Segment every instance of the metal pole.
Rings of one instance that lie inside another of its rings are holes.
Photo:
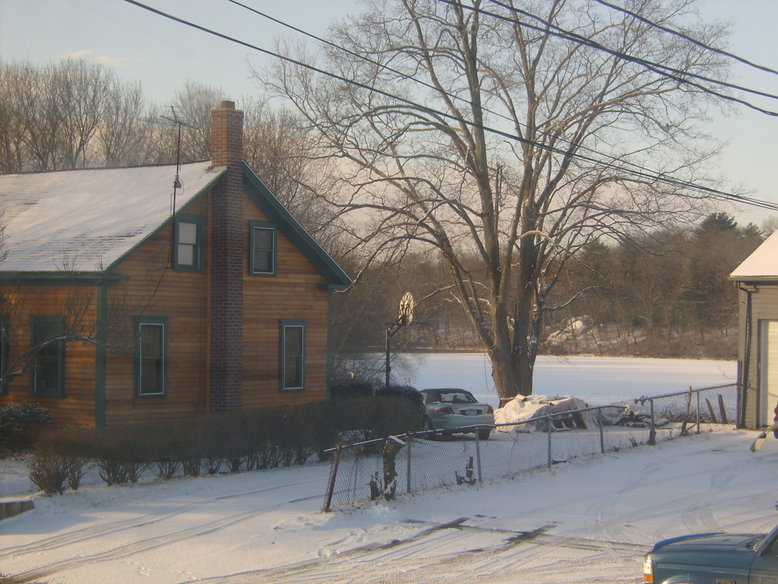
[[[390,362],[390,349],[391,329],[386,329],[385,350],[386,354],[385,359],[385,386],[388,388],[390,384],[390,369],[391,371]]]
[[[697,411],[696,417],[697,421],[697,434],[699,434],[701,430],[700,429],[701,418],[700,415],[700,391],[696,391]]]
[[[477,463],[478,481],[483,483],[482,474],[481,457],[480,446],[479,429],[477,429],[475,433],[476,443],[476,455]]]
[[[409,493],[411,492],[411,484],[412,462],[411,449],[412,442],[411,438],[407,432],[405,438],[407,449],[406,487],[406,492]]]
[[[604,435],[604,426],[603,422],[602,407],[597,410],[599,430],[600,439],[601,454],[605,454]]]
[[[551,468],[552,464],[552,421],[550,416],[546,418],[547,424],[547,464],[548,468]]]
[[[650,403],[650,409],[651,423],[649,437],[647,444],[650,445],[656,445],[656,429],[655,422],[654,401],[652,397],[649,401]]]
[[[325,497],[325,502],[323,508],[323,512],[329,512],[331,507],[331,503],[333,495],[335,483],[337,475],[341,451],[342,446],[339,443],[333,455],[333,460],[331,466],[327,489]]]

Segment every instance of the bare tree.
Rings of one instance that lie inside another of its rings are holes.
[[[150,161],[154,133],[149,119],[153,117],[146,109],[140,84],[124,85],[113,81],[105,97],[102,121],[95,137],[96,149],[105,166],[110,167],[139,165]]]
[[[719,72],[716,56],[675,36],[663,34],[646,23],[586,0],[498,1],[395,0],[391,2],[372,2],[364,16],[352,18],[334,31],[333,42],[348,52],[330,48],[321,67],[343,78],[316,78],[309,70],[280,64],[275,85],[319,133],[321,149],[342,161],[348,196],[337,201],[343,213],[352,212],[360,219],[351,224],[360,249],[387,249],[398,244],[434,246],[448,265],[452,290],[491,359],[494,382],[502,399],[532,392],[532,376],[544,313],[554,308],[546,301],[565,263],[582,246],[600,238],[619,236],[681,218],[696,206],[695,198],[684,198],[673,184],[629,171],[645,164],[671,177],[689,181],[713,152],[701,126],[711,101],[703,90],[645,68],[636,58],[657,62],[688,73]],[[694,24],[693,0],[630,2],[628,8],[655,22],[675,26],[683,19],[684,29],[703,41],[716,43],[723,30]],[[570,39],[572,35],[610,49],[605,52]],[[463,259],[477,255],[481,268],[474,272]],[[564,39],[555,35],[561,30],[572,31]]]

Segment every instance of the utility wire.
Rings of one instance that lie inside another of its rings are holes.
[[[285,22],[266,13],[249,6],[237,0],[227,0],[233,4],[273,22],[337,50],[393,73],[404,79],[421,85],[436,92],[441,90],[431,84],[420,79],[415,78],[403,72],[351,50]],[[614,165],[625,165],[633,168],[638,172],[652,172],[644,167],[628,161],[619,159],[613,156],[597,151],[585,146],[579,146],[580,149],[593,153],[599,156],[605,156],[611,160]],[[511,117],[482,106],[484,111],[509,122],[521,126],[526,125]],[[459,96],[446,93],[449,98],[466,104],[472,107],[472,102]],[[543,21],[538,17],[529,13],[525,13],[533,18]],[[567,144],[574,145],[569,140],[561,139]],[[548,132],[540,131],[544,135],[549,136]],[[778,96],[771,96],[777,99]]]
[[[686,77],[695,78],[752,93],[773,99],[778,99],[776,95],[757,91],[669,67],[626,54],[609,48],[596,42],[569,31],[528,12],[510,6],[496,0],[490,0],[495,4],[517,14],[523,15],[543,23],[543,27],[536,26],[516,19],[479,8],[463,5],[457,0],[437,0],[440,2],[475,12],[547,34],[558,37],[605,52],[620,59],[638,64],[660,75],[725,100],[734,102],[769,116],[778,117],[778,112],[762,108],[742,99],[715,91],[691,80]]]
[[[605,0],[595,0],[599,3],[614,10],[621,12],[630,16],[660,30],[679,37],[700,47],[710,51],[735,60],[741,63],[762,71],[774,74],[778,74],[778,70],[758,64],[732,53],[706,44],[678,30],[670,28],[655,22],[623,7],[611,3]]]
[[[325,70],[303,62],[252,44],[164,12],[135,0],[123,0],[126,2],[155,14],[222,39],[245,47],[337,80],[395,100],[432,115],[467,125],[511,140],[530,145],[564,156],[571,156],[603,167],[621,171],[645,179],[701,192],[717,199],[735,201],[771,210],[778,210],[778,204],[733,194],[709,187],[676,179],[648,169],[634,170],[577,153],[572,153],[474,122],[412,101],[385,91]]]
[[[513,19],[506,20],[529,28],[547,33],[549,28],[559,33],[561,37],[608,53],[621,59],[639,64],[673,79],[678,80],[677,76],[683,78],[688,77],[766,98],[778,100],[778,95],[757,90],[687,71],[682,70],[634,56],[607,47],[593,40],[558,26],[528,11],[510,6],[497,0],[490,0],[495,4],[508,10],[535,20],[543,24],[543,28],[536,27]],[[500,17],[500,15],[482,10],[463,6],[465,8],[495,17]],[[438,0],[446,4],[459,5],[459,3],[452,0]]]

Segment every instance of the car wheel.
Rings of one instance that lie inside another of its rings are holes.
[[[479,429],[478,432],[478,436],[479,440],[488,440],[490,436],[491,430],[487,428],[485,429]]]
[[[422,426],[422,430],[429,433],[423,436],[428,439],[435,439],[437,436],[429,418],[425,416]]]

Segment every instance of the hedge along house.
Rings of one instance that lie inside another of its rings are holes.
[[[328,309],[331,290],[350,286],[350,278],[296,221],[241,158],[243,113],[227,100],[212,112],[212,161],[174,166],[81,170],[0,176],[4,260],[0,265],[0,355],[4,382],[0,387],[0,403],[38,402],[59,422],[86,426],[181,418],[194,414],[326,400],[328,375]]]
[[[769,237],[731,273],[730,279],[734,280],[738,288],[739,308],[739,409],[738,424],[744,426],[754,428],[773,423],[774,410],[778,404],[778,230]]]

